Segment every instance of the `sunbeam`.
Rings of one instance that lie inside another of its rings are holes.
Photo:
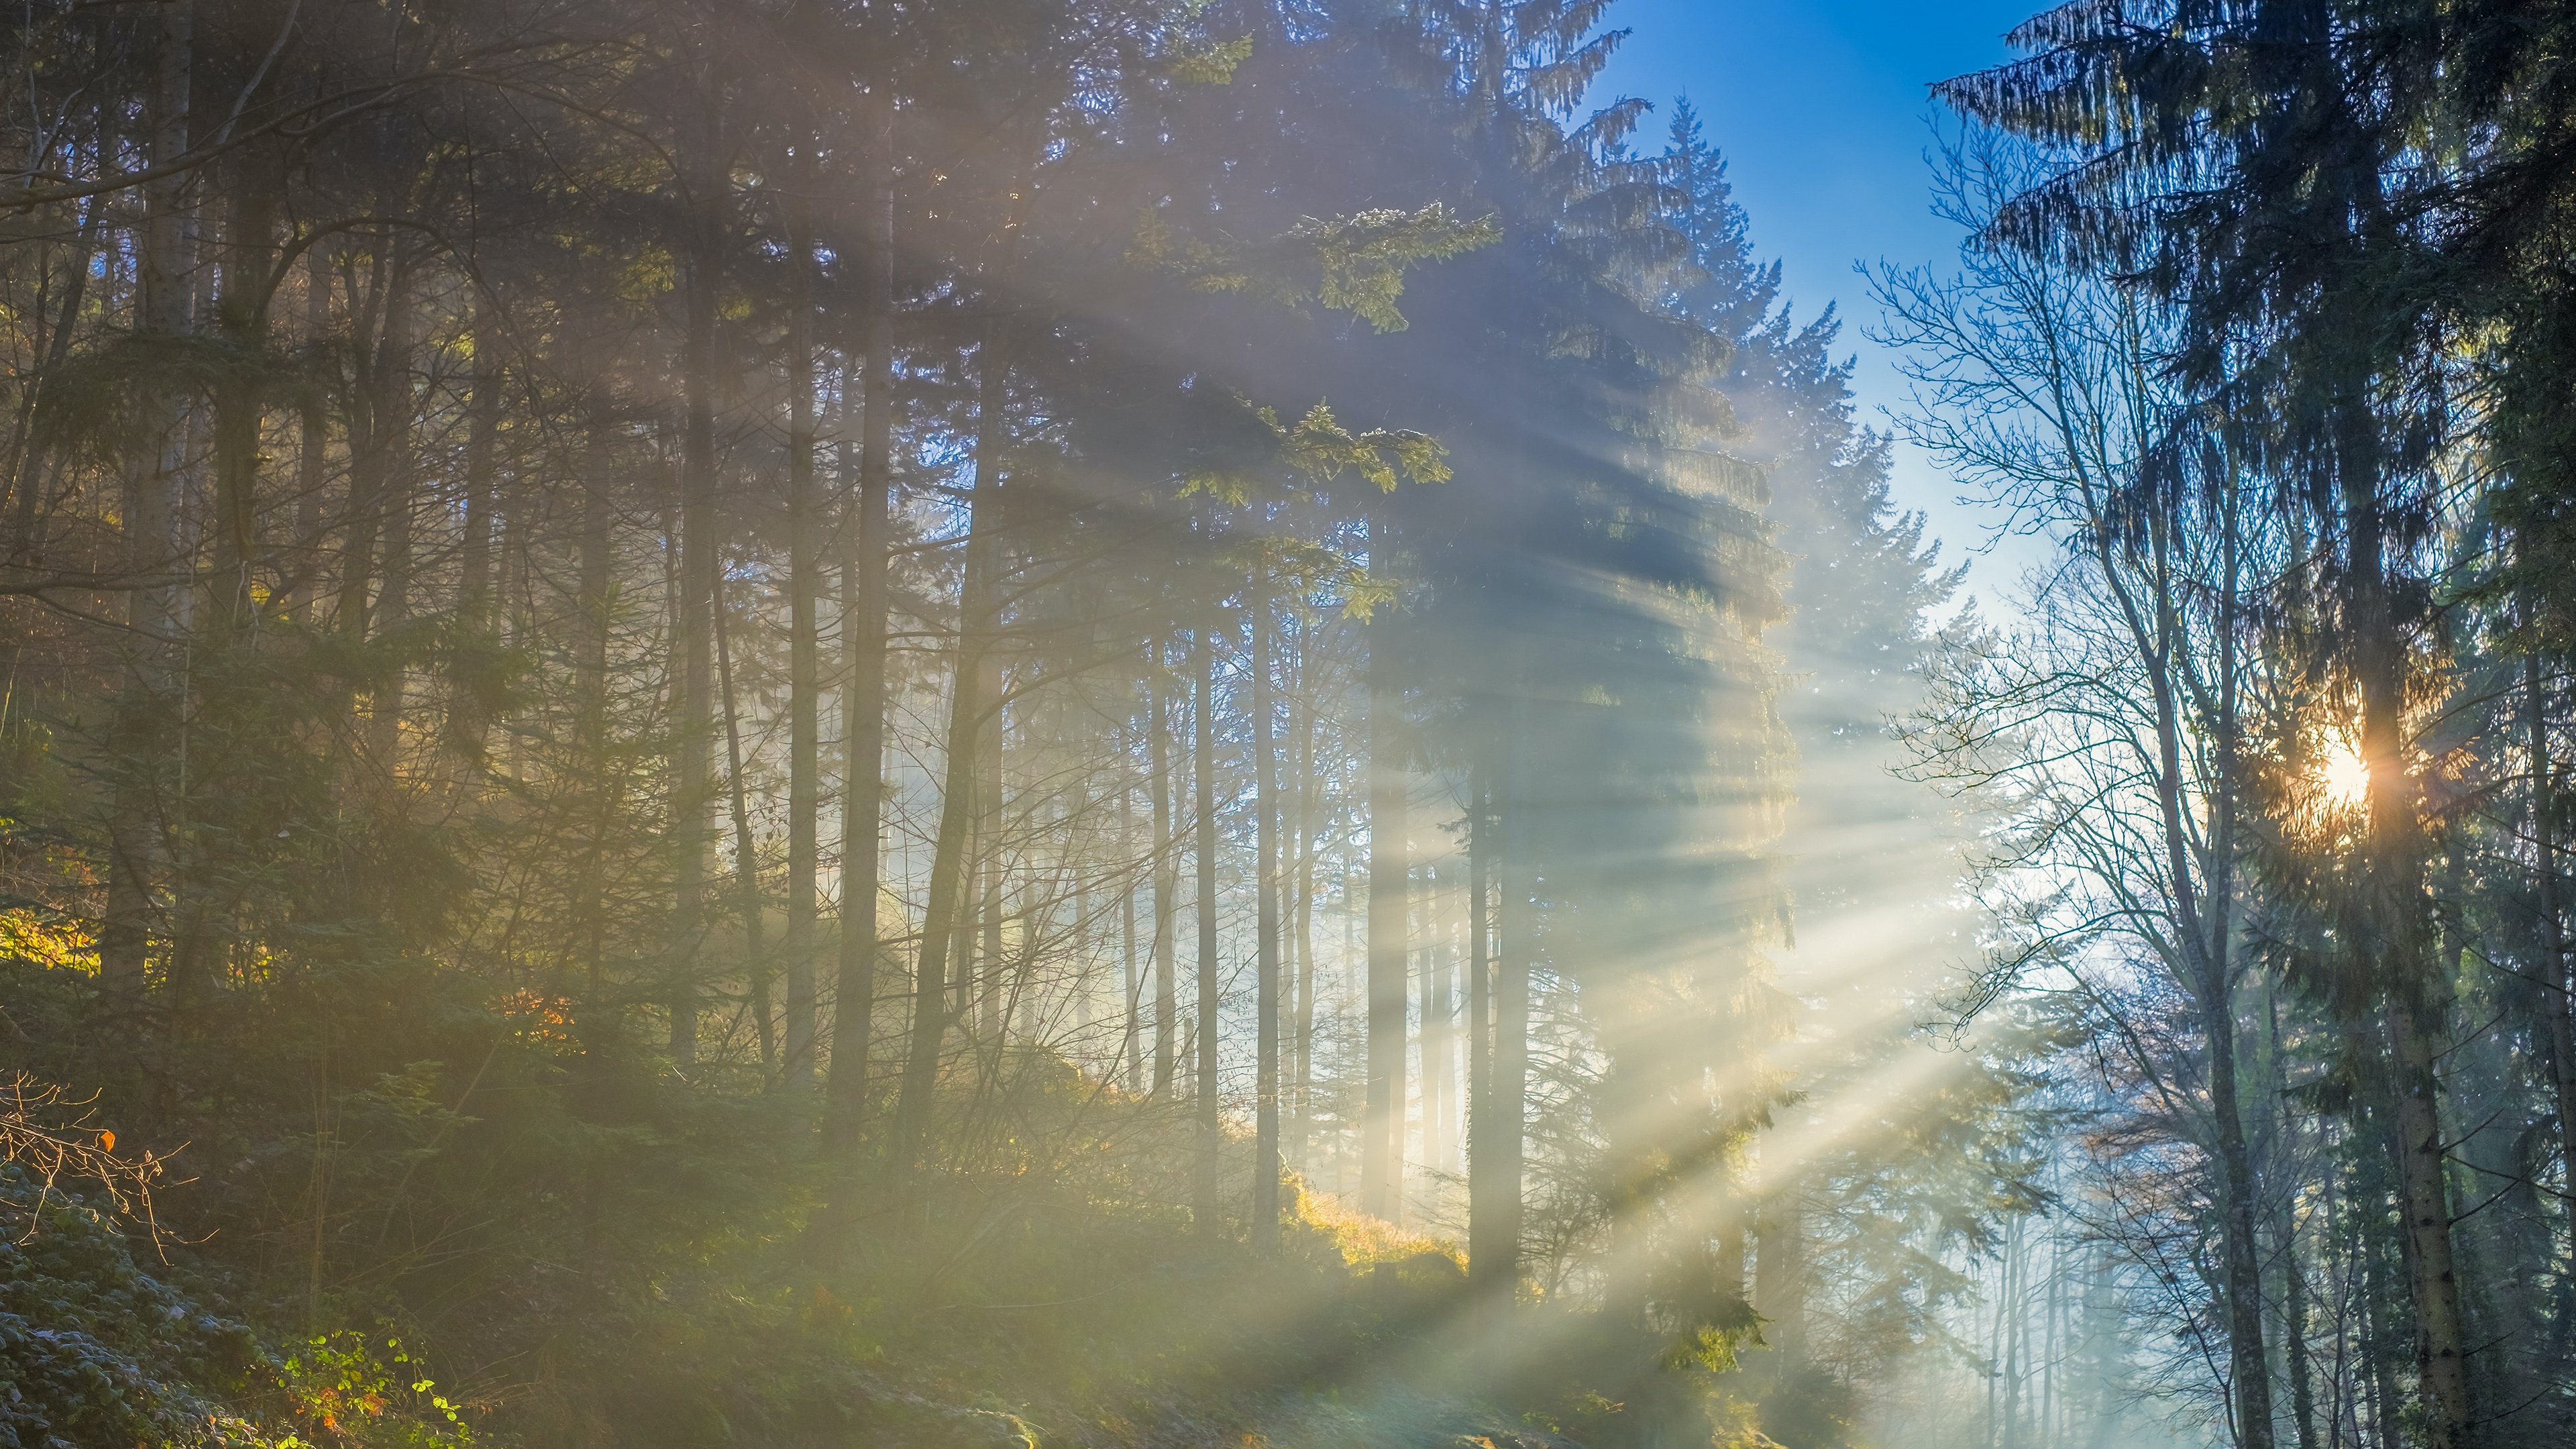
[[[2576,1437],[2576,998],[2566,920],[2576,352],[2576,6],[2505,4],[1706,5],[1670,0],[24,0],[0,61],[0,1445],[384,1449],[2551,1449]]]

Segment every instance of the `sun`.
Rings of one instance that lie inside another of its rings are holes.
[[[2337,807],[2348,808],[2361,805],[2367,799],[2370,781],[2368,764],[2347,741],[2337,740],[2328,745],[2321,757],[2320,783],[2328,802]]]

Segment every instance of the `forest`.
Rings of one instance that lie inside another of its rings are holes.
[[[1632,34],[1613,0],[22,0],[0,91],[0,1449],[839,1449],[2543,1449],[2576,1441],[2576,1044],[2564,851],[2576,795],[2576,10],[2547,0],[2069,0],[2020,24],[2003,65],[1930,82],[1922,189],[1958,243],[1944,265],[1870,267],[1868,317],[1793,298],[1688,99],[1618,97],[1604,75]],[[1976,504],[1994,536],[1943,540],[1898,486],[1901,450]],[[1854,394],[1860,341],[1899,359],[1907,401],[1875,412]],[[1972,593],[1966,560],[2002,539],[2035,562]]]

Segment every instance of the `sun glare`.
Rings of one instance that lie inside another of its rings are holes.
[[[2338,807],[2357,807],[2367,799],[2369,786],[2369,770],[2366,762],[2349,743],[2338,740],[2328,746],[2322,757],[2320,780],[2327,802]]]

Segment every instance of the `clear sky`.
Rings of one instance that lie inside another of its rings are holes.
[[[1758,252],[1783,260],[1786,293],[1803,319],[1832,301],[1846,318],[1841,348],[1859,356],[1854,387],[1870,420],[1903,398],[1903,382],[1863,331],[1876,318],[1856,263],[1946,264],[1956,255],[1957,232],[1929,214],[1927,84],[2008,58],[2002,34],[2043,6],[2033,0],[1617,0],[1607,24],[1633,31],[1595,90],[1597,100],[1630,94],[1656,103],[1638,141],[1641,150],[1658,147],[1673,97],[1686,94],[1700,112],[1707,137],[1725,154],[1738,201],[1748,210]],[[1953,504],[1954,488],[1911,452],[1899,460],[1897,489],[1905,506],[1926,509],[1953,560],[1983,537],[1982,515]],[[2025,546],[2007,547],[1972,571],[1972,587],[1989,597],[2028,554]]]

